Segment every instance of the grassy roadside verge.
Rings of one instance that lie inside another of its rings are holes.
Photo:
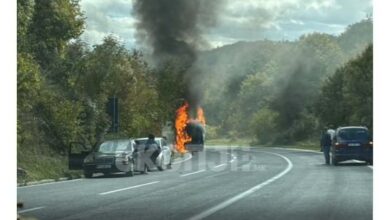
[[[43,152],[38,152],[29,150],[22,153],[18,150],[17,161],[17,167],[23,169],[23,173],[18,172],[17,181],[18,184],[22,184],[33,181],[38,181],[46,179],[53,179],[57,181],[64,177],[69,179],[80,178],[83,172],[77,171],[70,171],[68,168],[68,160],[67,156],[63,156],[49,151]]]

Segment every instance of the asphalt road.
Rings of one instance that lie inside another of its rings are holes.
[[[373,171],[371,166],[355,161],[346,162],[336,167],[325,164],[321,153],[273,148],[234,148],[230,149],[217,147],[208,150],[200,154],[177,161],[171,170],[150,172],[146,175],[139,174],[132,177],[126,177],[119,174],[106,177],[97,175],[91,179],[83,179],[17,188],[18,201],[24,201],[25,208],[18,210],[19,215],[51,220],[90,219],[111,219],[212,219],[311,219],[373,219]]]

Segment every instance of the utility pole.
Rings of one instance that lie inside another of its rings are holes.
[[[119,130],[119,111],[118,98],[114,96],[109,98],[107,109],[107,113],[108,113],[111,119],[111,123],[110,132],[115,133],[117,133]]]

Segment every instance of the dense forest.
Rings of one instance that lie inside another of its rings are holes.
[[[37,165],[28,169],[37,169],[46,159],[39,159],[46,155],[48,164],[53,163],[51,155],[66,155],[69,143],[76,140],[83,141],[92,145],[110,135],[111,120],[107,112],[107,102],[110,97],[117,97],[119,101],[120,123],[119,136],[133,137],[144,136],[151,132],[159,134],[165,122],[174,120],[175,110],[182,103],[184,87],[182,76],[186,68],[174,60],[168,61],[158,69],[154,68],[141,52],[127,49],[114,36],[106,36],[100,45],[89,45],[79,39],[85,28],[85,19],[77,0],[17,0],[17,128],[18,166],[27,168],[27,160],[33,160],[30,155],[41,155],[33,162]],[[198,82],[203,88],[202,101],[207,119],[207,138],[237,138],[246,137],[255,138],[257,144],[290,144],[299,141],[317,138],[319,131],[325,126],[364,125],[372,129],[372,18],[367,18],[358,23],[351,25],[341,34],[337,36],[320,33],[307,34],[295,41],[273,41],[241,42],[208,51],[200,52],[196,65],[203,73],[203,80]]]

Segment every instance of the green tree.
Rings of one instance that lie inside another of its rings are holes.
[[[345,87],[344,70],[341,68],[336,71],[334,75],[328,78],[324,83],[321,89],[321,93],[317,100],[315,105],[315,109],[316,115],[320,118],[321,124],[328,126],[334,126],[343,125],[347,124],[347,119],[348,113],[347,108],[349,107],[345,105],[345,95],[343,92],[343,88]]]
[[[360,125],[364,125],[372,129],[373,127],[373,46],[371,43],[362,54],[346,66],[346,71],[345,81],[346,81],[344,93],[345,93],[345,97],[350,107],[350,114],[349,123],[354,124]]]
[[[34,137],[31,132],[35,130],[36,120],[33,113],[34,106],[36,106],[39,100],[39,94],[42,87],[43,80],[40,71],[39,66],[32,57],[31,55],[24,53],[18,53],[17,72],[17,132],[18,146],[21,146],[30,144],[34,141]]]
[[[324,84],[321,90],[321,94],[316,105],[316,114],[320,119],[322,124],[338,126],[349,125],[364,125],[371,129],[373,125],[373,86],[372,88],[373,80],[373,46],[369,45],[366,49],[360,56],[350,61],[342,67],[337,70],[334,75],[330,77]]]
[[[254,114],[252,119],[253,119],[249,125],[253,134],[261,144],[265,144],[272,143],[276,140],[275,139],[279,132],[278,131],[278,127],[277,123],[279,115],[278,113],[272,110],[267,107],[263,108],[262,108]]]
[[[35,140],[33,145],[43,145],[38,147],[48,145],[57,150],[64,150],[70,140],[75,139],[75,134],[79,131],[78,127],[79,121],[78,116],[81,108],[79,103],[74,103],[68,95],[69,92],[65,89],[69,83],[61,77],[54,77],[59,73],[66,72],[64,62],[64,58],[69,40],[73,39],[79,36],[83,29],[84,21],[77,1],[70,0],[38,1],[19,0],[18,3],[18,118],[20,137],[24,135],[29,136],[37,129]]]
[[[50,65],[54,65],[58,62],[57,59],[62,56],[65,48],[69,40],[77,38],[82,32],[84,28],[84,18],[77,0],[53,0],[49,1],[45,0],[34,0],[34,12],[28,30],[31,39],[30,41],[34,55],[36,59],[43,69],[47,69]]]
[[[38,93],[42,86],[42,78],[40,72],[39,65],[35,61],[32,56],[26,53],[18,53],[17,74],[17,96],[18,106],[21,111],[27,110],[31,110],[37,99]]]
[[[19,53],[24,52],[24,53],[29,52],[30,47],[29,38],[28,39],[29,33],[29,26],[30,26],[34,10],[34,1],[32,0],[18,0],[17,3],[17,50]]]
[[[79,116],[82,111],[82,107],[80,103],[74,100],[64,99],[61,93],[54,90],[45,89],[40,94],[40,99],[34,109],[34,115],[39,116],[39,129],[45,133],[43,139],[44,143],[54,150],[65,154],[70,142],[78,139],[80,131],[80,120]]]
[[[120,123],[121,134],[129,136],[144,135],[151,132],[158,132],[162,124],[160,117],[161,113],[159,106],[157,89],[156,88],[156,81],[151,71],[144,61],[141,54],[137,52],[130,53],[127,49],[111,36],[105,38],[103,44],[95,46],[94,50],[87,53],[80,68],[78,80],[75,81],[75,89],[82,99],[87,109],[88,127],[95,134],[90,137],[96,141],[106,134],[110,125],[106,111],[106,105],[109,97],[116,97],[119,99]]]
[[[252,133],[251,129],[248,125],[252,123],[254,115],[258,110],[268,106],[270,102],[273,98],[274,87],[272,86],[273,82],[273,75],[278,73],[279,69],[275,62],[271,62],[267,63],[264,71],[256,73],[252,75],[248,75],[240,84],[240,88],[238,93],[237,98],[232,101],[232,107],[229,115],[226,122],[230,128],[240,132],[236,132],[241,136],[244,136]]]

